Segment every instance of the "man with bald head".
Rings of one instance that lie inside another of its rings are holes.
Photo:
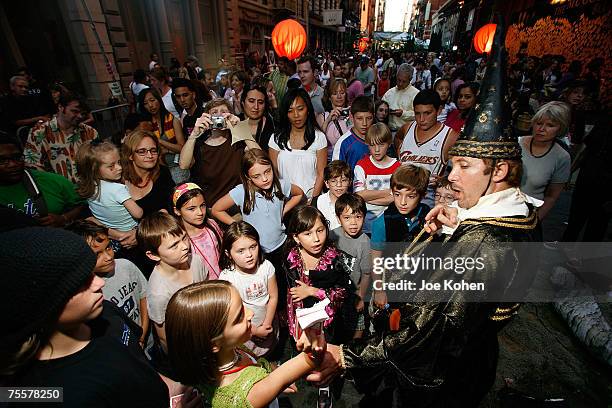
[[[408,121],[412,121],[415,117],[413,107],[413,100],[419,90],[410,84],[413,76],[414,68],[408,64],[404,63],[398,68],[396,86],[388,90],[385,94],[382,99],[388,103],[390,111],[389,122],[390,129],[395,132]]]

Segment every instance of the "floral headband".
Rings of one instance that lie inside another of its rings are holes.
[[[173,194],[173,204],[175,207],[178,200],[181,196],[189,191],[197,189],[201,189],[198,185],[194,183],[188,182],[189,183],[184,183],[176,187],[176,188]]]

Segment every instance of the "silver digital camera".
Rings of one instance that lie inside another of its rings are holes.
[[[340,111],[342,117],[348,117],[350,113],[350,108],[345,108]]]
[[[211,119],[212,123],[211,125],[211,129],[224,129],[226,126],[226,121],[224,117],[220,116],[212,116]]]

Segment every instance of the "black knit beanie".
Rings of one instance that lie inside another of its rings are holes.
[[[61,229],[37,227],[31,227],[0,234],[0,286],[2,294],[0,298],[0,345],[7,347],[16,346],[26,340],[29,336],[52,323],[50,320],[58,317],[66,304],[91,277],[96,263],[96,257],[83,238],[73,233]]]

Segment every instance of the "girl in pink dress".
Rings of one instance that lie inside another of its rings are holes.
[[[220,273],[219,261],[222,233],[217,223],[207,215],[207,210],[202,189],[197,184],[191,183],[185,183],[176,187],[173,197],[174,213],[180,220],[190,239],[192,248],[192,255],[201,257],[208,271],[208,279],[213,280],[217,279]]]

